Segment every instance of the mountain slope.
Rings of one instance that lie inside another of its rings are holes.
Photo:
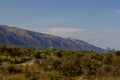
[[[100,51],[104,51],[104,49],[102,49],[93,45],[90,44],[84,41],[80,40],[72,39],[68,38],[64,38],[60,37],[47,34],[44,34],[32,31],[22,29],[8,26],[4,25],[0,25],[0,44],[5,44],[9,46],[14,45],[23,47],[32,48],[48,49],[52,48],[51,47],[51,46],[55,49],[64,49],[79,50],[87,50]]]

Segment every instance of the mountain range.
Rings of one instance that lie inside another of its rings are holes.
[[[84,41],[76,39],[68,38],[64,38],[48,34],[45,34],[33,31],[23,29],[15,27],[13,27],[5,25],[0,25],[0,44],[3,45],[3,44],[9,46],[17,46],[29,48],[33,48],[46,49],[52,49],[50,48],[54,49],[67,50],[65,49],[74,50],[90,50],[100,52],[106,51],[104,49],[97,47]]]

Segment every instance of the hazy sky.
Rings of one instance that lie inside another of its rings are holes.
[[[0,24],[3,24],[18,27],[26,29],[33,30],[39,32],[48,33],[60,36],[67,37],[75,38],[86,41],[100,47],[105,48],[109,47],[111,48],[120,49],[120,4],[120,0],[0,0]]]

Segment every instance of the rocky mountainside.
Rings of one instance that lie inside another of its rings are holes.
[[[52,36],[54,35],[40,33],[28,30],[20,29],[21,28],[12,27],[5,25],[0,25],[0,44],[4,44],[8,46],[12,46],[12,45],[24,47],[31,48],[49,49],[51,48],[56,49],[60,49],[65,50],[63,49],[78,50],[90,50],[97,51],[102,52],[100,51],[105,51],[105,50],[95,46],[84,41],[75,39],[68,38],[64,38],[56,36]]]

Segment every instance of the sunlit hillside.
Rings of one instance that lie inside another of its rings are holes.
[[[120,76],[120,53],[119,51],[115,52],[114,50],[110,50],[106,53],[99,53],[91,51],[82,51],[64,50],[54,50],[56,49],[51,50],[47,50],[31,49],[15,47],[5,48],[7,47],[0,46],[0,80],[119,80]]]

